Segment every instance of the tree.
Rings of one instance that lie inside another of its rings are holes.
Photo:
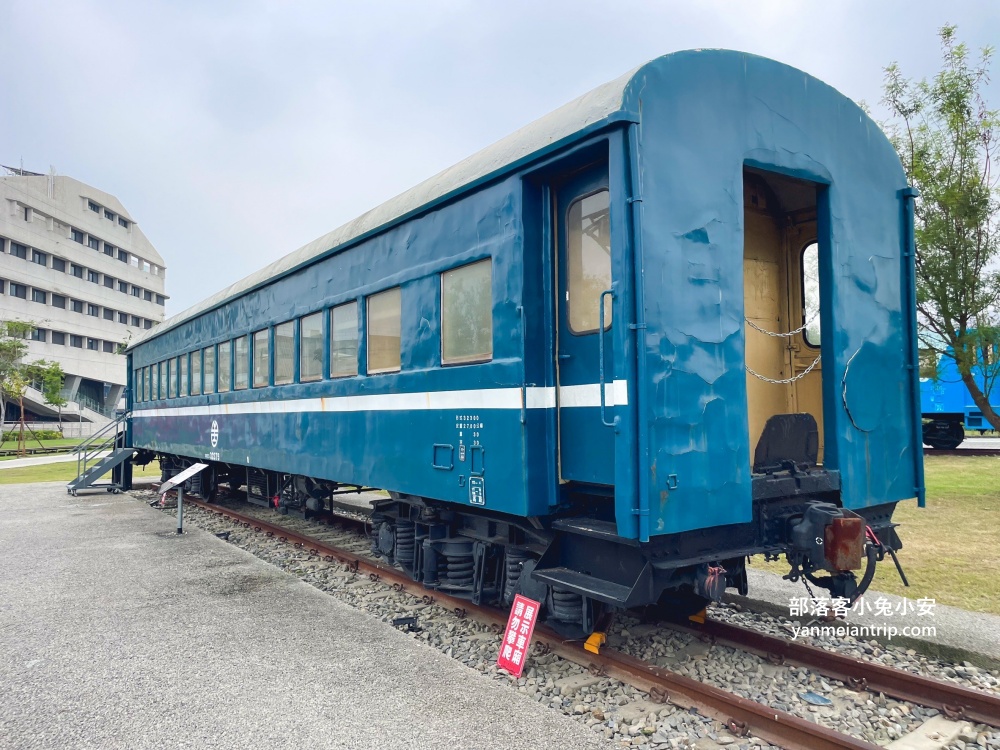
[[[6,408],[8,399],[16,400],[20,402],[28,385],[34,382],[39,383],[46,402],[57,407],[65,406],[66,402],[61,393],[64,377],[64,373],[58,363],[39,360],[27,364],[23,361],[28,349],[26,340],[35,327],[31,324],[21,321],[0,321],[0,430],[6,419]]]
[[[1000,416],[990,407],[989,396],[996,377],[985,377],[982,388],[974,375],[978,369],[982,378],[982,355],[995,348],[1000,296],[1000,272],[996,269],[1000,242],[997,178],[991,172],[1000,147],[1000,112],[988,108],[984,96],[994,49],[986,47],[974,61],[965,45],[956,42],[956,27],[948,25],[939,29],[944,65],[932,80],[912,81],[904,77],[895,62],[885,69],[884,100],[893,118],[885,126],[911,182],[921,195],[915,200],[916,277],[921,346],[954,359],[962,379],[978,409],[995,429],[1000,429]]]

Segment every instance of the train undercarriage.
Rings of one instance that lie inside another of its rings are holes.
[[[836,472],[791,465],[754,477],[753,520],[747,523],[656,537],[646,544],[618,537],[613,520],[600,517],[601,499],[581,492],[568,497],[567,512],[542,522],[396,493],[373,503],[369,533],[373,552],[429,588],[481,604],[509,605],[518,592],[542,603],[545,622],[570,638],[592,633],[604,614],[624,609],[660,619],[684,618],[721,599],[727,588],[747,594],[746,560],[757,553],[776,560],[783,555],[791,567],[785,579],[807,581],[830,592],[831,596],[853,600],[867,589],[877,564],[888,554],[899,568],[895,553],[902,546],[891,519],[895,503],[867,508],[858,513],[838,507],[839,481]],[[320,479],[214,462],[185,483],[185,491],[212,501],[221,485],[228,485],[229,495],[288,514],[318,518],[337,510],[338,496],[367,489]],[[141,450],[134,462],[142,464],[159,457],[164,482],[196,460]]]

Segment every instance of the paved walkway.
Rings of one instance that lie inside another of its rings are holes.
[[[177,536],[173,519],[125,495],[91,494],[69,499],[61,483],[4,486],[0,501],[0,693],[0,748],[378,748],[388,750],[479,748],[602,748],[605,741],[578,723],[531,700],[199,529]]]
[[[893,637],[893,641],[915,645],[926,644],[922,651],[958,661],[971,660],[990,666],[1000,661],[1000,616],[974,612],[935,603],[931,615],[919,616],[916,611],[915,598],[897,596],[869,590],[864,597],[874,611],[861,613],[849,612],[846,623],[876,627],[894,626],[898,628],[918,626],[932,626],[937,630],[933,636],[923,633],[916,639],[900,636]],[[771,572],[750,568],[748,572],[750,606],[761,605],[770,611],[788,617],[790,601],[809,596],[802,582],[792,583]],[[875,611],[875,603],[881,597],[888,603],[891,615]],[[904,615],[898,614],[909,605],[914,610]],[[818,596],[827,592],[814,589]],[[883,564],[891,566],[892,562],[887,559]],[[739,602],[742,597],[732,597]],[[985,656],[985,660],[976,657],[980,655]]]
[[[0,461],[0,471],[9,468],[16,468],[55,463],[76,462],[78,457],[74,454],[46,454],[48,455],[34,456]],[[108,451],[104,453],[95,455],[107,455]]]

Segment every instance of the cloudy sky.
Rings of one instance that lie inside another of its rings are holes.
[[[3,0],[0,4],[0,163],[72,176],[118,196],[165,259],[171,315],[378,204],[580,94],[666,52],[695,47],[726,47],[762,54],[799,67],[878,110],[883,66],[895,60],[912,77],[932,76],[941,61],[936,31],[943,23],[958,23],[960,38],[975,48],[1000,41],[1000,2],[849,0],[826,2],[787,1],[587,2],[433,0],[357,3],[316,0]],[[991,103],[1000,107],[1000,84],[991,84]]]

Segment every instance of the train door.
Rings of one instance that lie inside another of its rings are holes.
[[[744,296],[746,381],[751,461],[768,419],[779,414],[809,414],[815,419],[817,430],[817,462],[822,463],[823,451],[822,362],[820,356],[819,281],[817,231],[817,185],[756,170],[746,169],[744,175]]]
[[[608,379],[612,371],[611,342],[612,311],[611,294],[602,294],[611,288],[610,196],[607,165],[585,169],[557,188],[555,198],[557,292],[556,297],[557,324],[556,357],[559,480],[606,485],[614,484],[614,431],[602,424],[600,409],[601,338],[604,337],[604,371]],[[607,387],[607,404],[613,389]]]

